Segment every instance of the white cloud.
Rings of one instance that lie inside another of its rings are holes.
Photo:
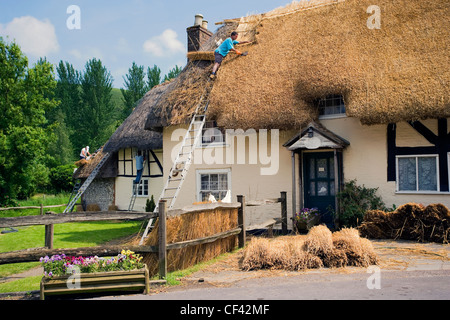
[[[15,18],[5,26],[0,25],[0,34],[8,36],[11,40],[15,40],[19,45],[24,53],[38,57],[42,57],[52,53],[58,52],[60,47],[57,38],[54,25],[47,19],[41,21],[31,16],[23,16],[25,17]]]
[[[161,57],[165,56],[169,54],[183,53],[186,51],[185,47],[182,42],[177,39],[178,36],[176,32],[171,29],[167,29],[160,35],[152,38],[144,42],[143,48],[145,52],[150,53],[156,56]]]

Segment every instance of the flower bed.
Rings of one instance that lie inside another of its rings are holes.
[[[109,258],[100,258],[96,256],[92,257],[70,257],[63,254],[50,257],[47,256],[40,259],[40,261],[44,269],[44,276],[50,277],[75,274],[76,273],[90,273],[116,271],[127,271],[141,269],[145,266],[142,262],[142,257],[129,250],[123,250],[120,254],[115,257]]]
[[[41,299],[44,300],[45,296],[52,295],[63,295],[76,294],[133,291],[143,291],[147,293],[149,289],[149,275],[148,270],[145,264],[141,262],[142,257],[130,251],[123,250],[120,254],[115,257],[110,258],[88,257],[70,257],[63,255],[55,255],[51,257],[44,257],[40,259],[44,269],[44,276],[41,282]]]

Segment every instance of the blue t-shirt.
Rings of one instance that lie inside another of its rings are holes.
[[[219,53],[224,57],[226,57],[230,50],[233,49],[235,44],[239,44],[239,41],[235,40],[233,41],[230,36],[230,38],[227,38],[215,51]]]

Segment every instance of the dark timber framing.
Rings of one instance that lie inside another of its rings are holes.
[[[449,178],[448,155],[450,151],[450,134],[448,131],[447,119],[443,118],[444,119],[438,119],[438,135],[435,134],[428,128],[419,121],[408,121],[409,125],[419,133],[434,146],[426,147],[421,146],[413,147],[396,147],[397,125],[395,124],[389,124],[387,129],[388,159],[388,181],[396,181],[396,156],[403,155],[420,155],[437,154],[439,158],[439,169],[440,191],[443,192],[449,192]]]

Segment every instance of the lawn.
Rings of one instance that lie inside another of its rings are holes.
[[[142,227],[142,221],[103,221],[99,222],[89,222],[60,224],[54,225],[54,248],[73,248],[97,246],[112,240],[122,238],[137,233]],[[44,247],[44,226],[18,227],[19,232],[15,233],[0,234],[0,253],[22,250],[32,248]],[[39,282],[34,279],[29,279],[29,281],[16,281],[3,284],[0,284],[0,292],[39,290]],[[44,206],[67,203],[68,199],[68,195],[51,196],[44,196],[40,196],[20,203],[21,206],[38,206],[42,202]],[[30,263],[24,263],[4,265],[0,265],[0,278],[23,272],[34,267],[39,266],[39,262],[32,262]],[[4,211],[0,212],[0,217],[35,215],[40,214],[38,209],[30,209],[24,210]],[[60,213],[65,209],[63,207],[50,210]],[[21,290],[15,289],[11,291],[11,288],[21,288]]]

